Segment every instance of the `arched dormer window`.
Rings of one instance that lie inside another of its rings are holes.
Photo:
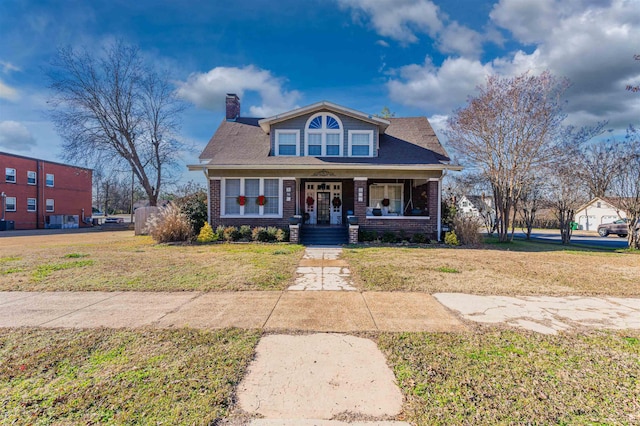
[[[309,118],[305,127],[305,155],[310,156],[343,156],[343,127],[339,118],[331,113],[323,112],[314,115]]]

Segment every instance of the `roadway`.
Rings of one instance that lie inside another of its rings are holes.
[[[621,238],[615,235],[611,235],[607,237],[600,237],[595,231],[591,232],[587,231],[574,231],[571,238],[571,245],[585,245],[607,249],[623,249],[628,247],[627,238]],[[531,237],[532,239],[540,241],[553,242],[561,243],[560,230],[543,230],[537,229],[532,232]],[[515,238],[525,238],[525,233],[520,231],[515,231]]]

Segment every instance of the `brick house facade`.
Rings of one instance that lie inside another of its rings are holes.
[[[201,163],[187,166],[193,171],[205,171],[209,189],[209,221],[214,228],[219,225],[242,225],[287,227],[294,216],[301,221],[300,234],[308,227],[347,228],[348,222],[356,222],[361,231],[401,231],[408,236],[418,232],[437,240],[441,227],[441,182],[445,170],[460,170],[460,166],[453,166],[426,117],[381,118],[324,101],[264,119],[241,117],[239,98],[231,93],[226,99],[227,115],[199,157]]]
[[[16,229],[37,229],[61,227],[79,227],[86,226],[85,219],[91,216],[92,208],[92,170],[23,156],[0,152],[0,194],[4,194],[0,199],[0,220],[12,221]]]

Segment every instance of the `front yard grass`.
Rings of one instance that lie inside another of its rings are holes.
[[[559,245],[531,242],[517,241],[512,244],[486,244],[478,248],[410,247],[362,247],[345,249],[343,256],[349,264],[354,280],[361,289],[369,291],[421,291],[429,293],[446,292],[457,292],[493,295],[547,295],[640,296],[640,253],[621,253],[584,249],[565,249]]]
[[[521,332],[492,330],[476,334],[421,333],[383,334],[378,339],[379,346],[386,355],[406,398],[404,408],[405,420],[420,425],[482,424],[640,424],[640,334],[636,331],[627,333],[591,332],[584,334],[564,334],[552,336]]]
[[[240,330],[198,331],[190,329],[170,330],[109,330],[101,329],[86,331],[34,329],[0,329],[0,407],[0,424],[214,424],[216,420],[225,417],[233,403],[233,395],[253,355],[261,332]]]
[[[253,244],[173,245],[157,245],[150,237],[134,236],[131,231],[107,233],[96,232],[80,234],[20,237],[3,237],[0,241],[0,291],[67,291],[88,290],[111,291],[129,290],[142,291],[188,291],[243,290],[280,290],[286,288],[292,281],[295,275],[295,269],[303,252],[302,246],[285,244]]]

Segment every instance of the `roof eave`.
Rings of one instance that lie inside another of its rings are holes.
[[[197,164],[187,165],[188,171],[200,171],[209,169],[222,170],[255,170],[259,169],[266,170],[282,170],[283,166],[287,166],[288,170],[295,169],[305,170],[321,168],[339,170],[355,170],[378,169],[401,170],[445,170],[460,171],[464,168],[458,165],[440,164],[417,164],[413,165],[397,164],[387,164],[383,165],[375,164],[357,164],[349,163],[347,164],[335,164],[331,165],[325,164],[285,164],[256,165],[222,164]]]
[[[303,107],[299,108],[280,114],[259,120],[258,123],[265,133],[270,133],[270,129],[271,125],[276,123],[308,113],[312,111],[322,109],[324,108],[345,114],[377,125],[380,129],[382,134],[390,124],[389,121],[381,118],[326,101],[322,101]]]

